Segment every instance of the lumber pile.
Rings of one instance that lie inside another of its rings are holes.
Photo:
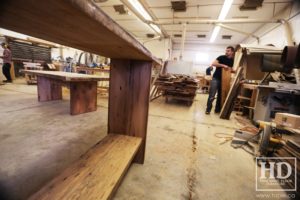
[[[168,74],[166,75],[160,75],[156,82],[156,84],[162,92],[165,97],[167,103],[169,98],[186,101],[188,105],[192,104],[196,95],[196,92],[198,88],[198,80],[186,75],[174,74],[172,75]]]

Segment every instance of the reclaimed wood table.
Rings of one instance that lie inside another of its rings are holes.
[[[81,163],[78,168],[75,162],[66,172],[75,178],[70,181],[62,174],[63,179],[59,176],[60,183],[56,182],[55,188],[60,188],[60,191],[51,189],[53,185],[45,185],[36,196],[34,194],[32,199],[80,199],[84,200],[93,199],[110,199],[116,191],[128,168],[132,162],[142,164],[144,163],[146,145],[150,88],[151,72],[152,66],[156,64],[161,65],[161,61],[153,56],[145,47],[123,28],[115,22],[92,0],[54,0],[48,1],[26,0],[2,0],[0,8],[0,23],[3,28],[32,36],[106,57],[111,58],[110,75],[107,135],[104,140],[99,151],[94,151],[97,147],[91,148],[93,158],[97,158],[95,163],[92,158],[92,164]],[[30,184],[20,186],[23,191],[28,191],[27,195],[32,191],[38,190]],[[69,82],[75,87],[89,88],[89,86],[80,86],[80,81]],[[111,149],[111,145],[107,145],[107,141],[111,141],[113,145],[118,147],[116,151]],[[57,79],[38,78],[48,83]],[[136,138],[141,139],[141,145],[136,145]],[[98,170],[105,162],[106,170]],[[119,148],[119,141],[125,142]],[[19,199],[28,199],[24,195]],[[80,99],[84,96],[79,91]],[[122,159],[122,164],[115,161]],[[124,137],[115,137],[115,134],[120,135]],[[115,173],[118,169],[123,173]],[[101,157],[101,152],[107,155]]]
[[[97,82],[107,78],[100,77],[100,76],[80,74],[67,72],[55,71],[47,71],[27,70],[23,70],[23,73],[37,76],[38,101],[43,101],[62,100],[62,86],[67,84],[70,88],[70,114],[75,115],[84,113],[89,112],[96,111],[97,107]]]

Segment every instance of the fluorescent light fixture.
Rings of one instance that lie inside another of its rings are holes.
[[[210,39],[210,43],[213,43],[215,40],[220,30],[220,26],[215,26],[211,37]]]
[[[152,17],[149,14],[142,5],[139,1],[140,0],[128,0],[128,1],[134,8],[145,20],[149,21],[153,21]],[[162,33],[160,29],[157,25],[153,24],[149,24],[152,29],[157,33],[160,34]]]
[[[226,17],[233,2],[233,0],[225,0],[223,5],[222,9],[218,18],[218,20],[224,20]],[[211,43],[214,42],[220,30],[220,27],[219,26],[215,26],[211,37],[210,40]]]
[[[144,8],[138,0],[128,0],[129,3],[134,7],[136,11],[138,11],[141,16],[142,14],[142,17],[146,20],[150,21],[154,20],[152,18]]]
[[[150,24],[150,25],[157,33],[161,34],[162,33],[160,29],[157,25],[153,24]]]
[[[226,17],[233,2],[233,0],[225,0],[225,1],[222,8],[221,12],[218,19],[220,20],[224,20]]]

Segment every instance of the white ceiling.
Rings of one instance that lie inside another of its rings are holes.
[[[171,7],[171,0],[139,0],[150,13],[153,19],[159,22],[171,22],[175,20],[187,23],[186,31],[186,43],[197,43],[204,44],[208,43],[214,27],[214,24],[203,24],[192,22],[194,20],[217,20],[223,4],[224,0],[213,0],[209,1],[205,0],[186,0],[187,9],[186,12],[174,12]],[[268,20],[277,18],[277,14],[284,8],[292,6],[293,0],[264,0],[263,6],[254,11],[242,11],[238,8],[244,3],[244,0],[234,0],[226,19],[247,20],[251,19]],[[117,5],[124,4],[119,0],[109,0],[102,3],[97,3],[97,5],[113,19],[128,31],[140,40],[147,39],[146,34],[152,33],[157,35],[151,28],[132,13],[128,7],[129,12],[125,15],[121,15],[114,10],[113,5]],[[222,27],[214,44],[229,44],[234,45],[242,42],[248,37],[244,34],[223,28]],[[174,43],[180,43],[182,38],[174,38],[174,34],[182,34],[183,29],[183,25],[178,23],[165,25],[159,25],[167,37],[171,37]],[[223,25],[249,33],[255,33],[257,29],[266,24],[262,23],[241,23],[232,24],[228,23]],[[231,41],[222,39],[222,35],[232,35]],[[205,34],[207,38],[197,38],[197,34]],[[289,16],[290,12],[284,12],[285,17]]]

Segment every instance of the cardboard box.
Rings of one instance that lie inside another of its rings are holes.
[[[276,113],[275,116],[275,123],[278,125],[280,125],[296,129],[300,129],[300,115],[291,114],[287,113]]]

